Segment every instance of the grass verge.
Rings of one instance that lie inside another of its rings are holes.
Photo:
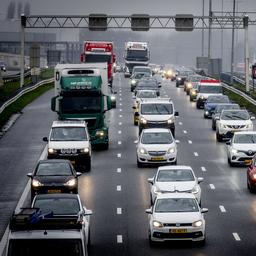
[[[30,103],[43,94],[50,89],[54,88],[53,87],[53,83],[49,83],[49,84],[44,85],[26,94],[21,97],[16,101],[6,108],[0,115],[0,131],[2,128],[13,114],[20,112],[24,107]]]

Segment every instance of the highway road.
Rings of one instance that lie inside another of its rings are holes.
[[[132,114],[132,96],[129,85],[129,79],[124,79],[122,74],[115,74],[114,87],[117,92],[117,109],[110,110],[110,129],[111,143],[108,151],[93,151],[92,172],[81,175],[79,183],[79,193],[86,207],[93,210],[93,214],[91,218],[91,235],[92,243],[90,255],[118,256],[123,255],[193,255],[197,256],[212,255],[240,255],[255,255],[256,219],[256,196],[248,192],[246,186],[246,167],[236,167],[230,168],[227,162],[225,143],[216,143],[215,134],[211,129],[211,120],[204,120],[202,110],[197,110],[195,103],[191,103],[181,88],[176,88],[174,82],[164,82],[161,91],[163,97],[171,97],[180,116],[176,121],[176,139],[180,141],[178,145],[178,164],[191,165],[198,177],[204,177],[204,181],[201,185],[202,189],[202,206],[208,208],[209,212],[205,214],[207,239],[205,247],[199,247],[191,243],[168,243],[152,248],[149,245],[147,237],[148,223],[148,217],[144,210],[150,207],[149,188],[147,178],[152,177],[156,171],[157,167],[145,168],[136,168],[136,146],[133,142],[137,139],[138,128],[133,125]],[[45,145],[41,138],[47,135],[55,115],[50,109],[50,100],[54,91],[49,91],[24,109],[23,114],[11,129],[0,141],[1,176],[0,183],[0,232],[2,237],[10,216],[27,182],[26,173],[32,170],[43,150]]]

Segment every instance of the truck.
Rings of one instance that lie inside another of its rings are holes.
[[[114,53],[114,49],[113,51],[114,46],[113,42],[95,41],[84,41],[83,48],[83,52],[81,55],[81,62],[86,63],[90,63],[107,62],[108,69],[108,82],[110,86],[112,86],[113,80],[114,67],[116,62],[116,56]]]
[[[126,42],[125,45],[125,53],[124,57],[125,61],[125,68],[130,74],[131,76],[134,65],[135,66],[148,66],[150,57],[149,47],[147,42]]]
[[[108,149],[109,146],[108,117],[107,113],[112,107],[111,97],[109,93],[109,88],[107,80],[107,63],[89,63],[87,64],[59,64],[55,67],[55,71],[54,75],[55,79],[55,95],[51,101],[51,109],[56,112],[57,112],[59,120],[86,120],[91,140],[92,147],[96,148]]]

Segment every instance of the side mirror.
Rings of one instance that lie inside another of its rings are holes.
[[[175,143],[178,144],[180,143],[180,140],[175,140]]]
[[[179,116],[179,112],[177,111],[175,111],[174,116]]]
[[[48,138],[47,137],[43,137],[43,141],[48,142]]]
[[[250,118],[251,120],[255,120],[255,116],[251,116]]]
[[[133,114],[137,117],[140,115],[138,114],[140,113],[136,112]]]
[[[27,173],[27,177],[32,178],[33,174],[32,176],[32,173]]]
[[[150,209],[146,209],[145,212],[148,214],[152,214],[153,213],[152,208],[148,208]]]
[[[89,216],[87,215],[92,215],[93,212],[92,211],[87,209],[84,207],[83,206],[84,211],[84,215]]]
[[[208,212],[208,208],[202,208],[201,211],[201,213],[207,213]]]
[[[148,183],[152,184],[153,186],[154,178],[148,178]]]
[[[231,145],[231,141],[230,140],[226,142],[226,145]]]
[[[82,175],[82,173],[80,172],[76,172],[76,176],[78,177]]]
[[[131,108],[135,110],[137,108],[135,106],[131,106],[133,107]]]
[[[158,88],[161,88],[163,86],[160,84],[158,84]]]
[[[204,178],[203,177],[199,177],[197,178],[198,182],[199,183],[200,183],[204,181]]]

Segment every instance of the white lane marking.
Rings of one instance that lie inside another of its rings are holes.
[[[122,124],[122,122],[119,122],[120,127]]]
[[[117,173],[121,173],[122,171],[122,169],[121,168],[117,168]]]
[[[187,141],[189,142],[187,143],[192,144],[192,141],[190,140]]]
[[[205,172],[207,171],[205,167],[203,166],[202,165],[201,169],[204,173]]]
[[[29,179],[20,198],[15,209],[15,212],[19,212],[21,207],[23,207],[26,200],[30,191],[30,181]],[[9,225],[8,225],[0,242],[0,256],[1,254],[2,256],[5,249],[5,245],[6,247],[9,231]],[[44,149],[39,158],[39,160],[41,160],[46,159],[47,151],[47,144],[44,148]]]
[[[119,158],[121,158],[121,153],[118,153],[117,156]]]
[[[121,191],[121,185],[118,185],[117,187],[117,191]]]
[[[187,134],[187,130],[183,130],[183,133],[186,134]]]
[[[121,134],[123,132],[120,130],[119,129],[118,134]]]
[[[117,214],[120,215],[122,214],[122,208],[117,208]]]
[[[121,145],[123,143],[120,141],[118,141],[118,145]]]
[[[226,212],[226,210],[224,206],[222,205],[219,206],[221,212],[224,213]]]
[[[210,188],[213,190],[215,190],[215,188],[214,184],[209,184]]]
[[[122,235],[117,235],[117,243],[123,243],[123,240]]]
[[[183,125],[183,123],[181,122],[179,122],[179,125]]]
[[[236,241],[241,241],[241,239],[238,234],[239,233],[232,233],[233,236]]]
[[[122,106],[122,103],[119,103],[120,106]]]
[[[122,112],[122,109],[119,109],[120,112]]]
[[[119,100],[122,101],[122,100],[121,96]]]
[[[194,152],[194,156],[198,157],[200,155],[196,152]]]
[[[120,118],[122,118],[122,115],[119,115]]]

